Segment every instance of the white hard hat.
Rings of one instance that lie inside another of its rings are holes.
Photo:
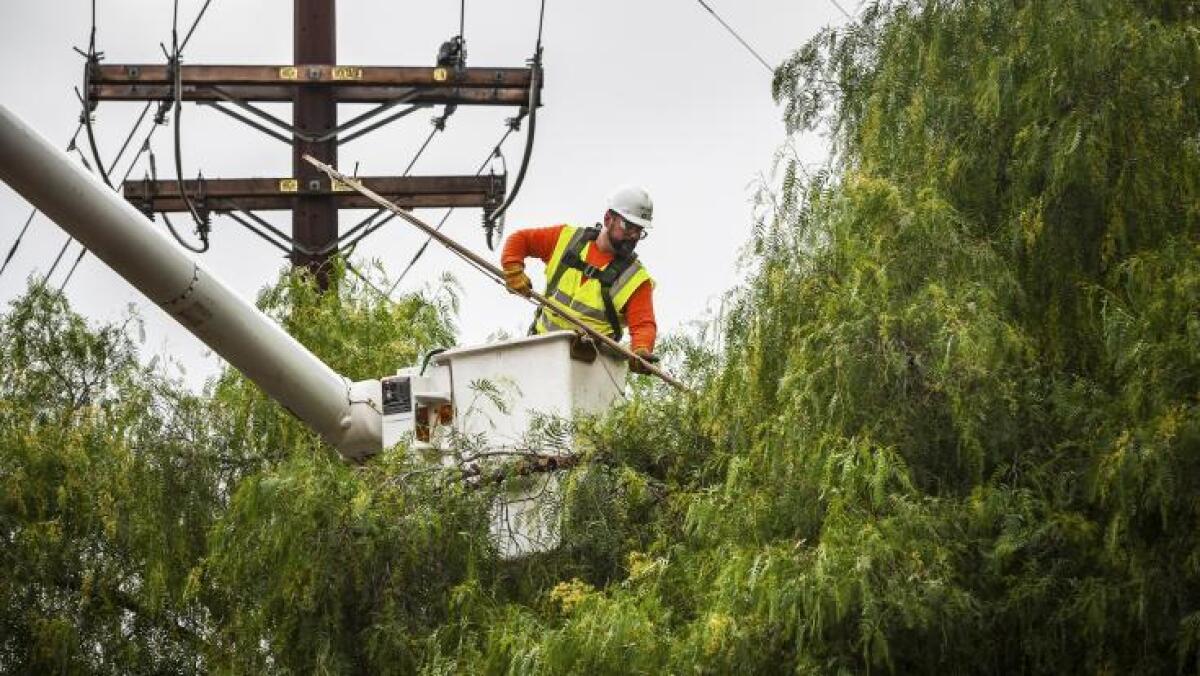
[[[631,224],[647,229],[650,228],[653,215],[653,203],[647,191],[639,186],[623,186],[616,189],[610,196],[608,200],[608,209],[614,211]]]

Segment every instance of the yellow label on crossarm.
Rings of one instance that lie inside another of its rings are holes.
[[[354,190],[351,186],[341,181],[335,179],[331,181],[331,190],[334,192],[353,192]]]
[[[363,69],[358,67],[348,67],[341,66],[332,68],[332,79],[336,81],[344,81],[348,80],[355,81],[363,79]]]
[[[293,178],[281,179],[279,182],[279,192],[288,192],[293,193],[298,192],[298,180]]]
[[[294,80],[298,79],[298,69],[294,66],[284,66],[279,69],[279,78],[287,80]]]
[[[439,67],[434,69],[433,74],[433,80],[437,82],[443,82],[447,80],[449,76],[447,69]]]

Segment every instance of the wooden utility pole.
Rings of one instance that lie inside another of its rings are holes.
[[[293,248],[292,259],[293,266],[305,265],[314,273],[321,289],[328,287],[328,272],[329,248],[336,240],[338,232],[338,208],[332,196],[312,194],[319,190],[323,177],[320,171],[303,159],[306,154],[337,167],[337,143],[335,139],[309,142],[296,135],[293,139],[292,175],[306,186],[306,192],[296,198],[293,210],[293,240],[297,246]],[[336,37],[335,0],[294,0],[294,64],[336,64]],[[293,110],[294,128],[311,137],[337,127],[337,101],[333,88],[314,84],[296,86]],[[305,72],[300,77],[316,80],[316,74]]]
[[[339,252],[338,210],[373,206],[358,193],[336,182],[302,159],[306,154],[336,167],[339,146],[418,110],[435,106],[480,105],[528,108],[532,89],[541,90],[543,78],[536,65],[523,68],[467,68],[462,60],[427,66],[338,66],[336,55],[336,0],[294,0],[294,64],[265,66],[177,65],[179,79],[170,64],[95,64],[88,72],[89,101],[172,101],[175,97],[211,107],[292,148],[291,176],[263,178],[172,180],[131,180],[122,185],[124,197],[147,213],[186,212],[193,206],[199,214],[226,213],[264,237],[267,230],[274,235],[274,244],[288,250],[293,266],[311,269],[323,289],[328,285],[328,260]],[[406,208],[481,207],[486,217],[505,203],[505,176],[368,176],[360,180]],[[253,214],[252,210],[292,210],[293,218],[291,238]],[[290,123],[254,105],[265,102],[291,102],[294,107]],[[337,106],[342,103],[374,105],[370,110],[339,124]]]

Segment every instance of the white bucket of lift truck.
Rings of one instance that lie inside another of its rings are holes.
[[[465,467],[479,481],[499,480],[504,487],[492,509],[491,536],[502,557],[513,558],[551,549],[559,543],[557,511],[561,474],[572,458],[573,441],[565,423],[578,414],[601,414],[622,397],[628,367],[624,359],[575,343],[575,333],[565,331],[455,349],[436,354],[422,374],[400,372],[394,380],[407,377],[411,415],[400,417],[387,415],[388,386],[385,382],[385,438],[389,446],[400,433],[412,432],[415,447],[437,455],[444,464]]]

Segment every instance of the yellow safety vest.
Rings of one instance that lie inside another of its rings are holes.
[[[547,287],[544,295],[553,300],[591,328],[616,340],[620,340],[627,322],[623,310],[630,297],[643,282],[654,282],[636,256],[624,260],[615,258],[602,268],[597,268],[587,263],[587,256],[598,234],[598,228],[579,228],[568,225],[563,227],[546,268]],[[530,332],[539,334],[562,329],[574,329],[573,325],[553,312],[539,309]]]

